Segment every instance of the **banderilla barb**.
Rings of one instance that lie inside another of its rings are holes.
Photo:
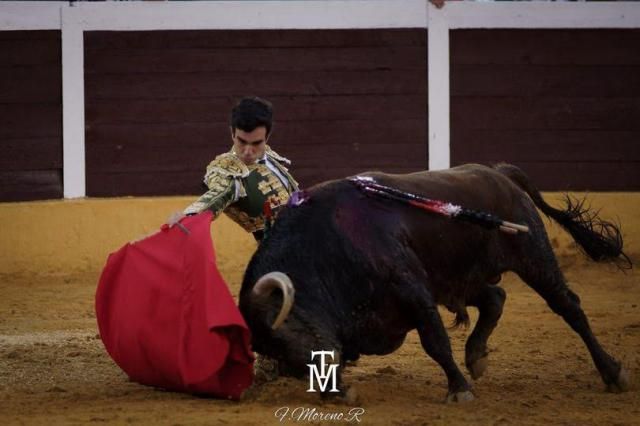
[[[400,202],[434,213],[458,220],[464,221],[478,225],[488,229],[498,229],[505,233],[516,234],[519,232],[529,232],[528,226],[505,221],[492,214],[467,208],[447,202],[431,199],[390,187],[379,184],[371,178],[367,177],[356,176],[350,179],[353,182],[362,190],[366,193],[394,200]]]

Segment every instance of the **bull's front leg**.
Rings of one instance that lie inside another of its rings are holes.
[[[408,272],[412,268],[407,268],[400,276],[396,284],[396,293],[402,304],[401,309],[413,318],[425,352],[441,366],[445,373],[448,380],[448,393],[445,402],[464,402],[473,400],[474,396],[471,391],[471,387],[454,361],[449,338],[436,305],[431,295],[424,284],[427,280],[426,274],[420,268],[413,268],[414,272]]]
[[[314,391],[319,390],[323,399],[328,400],[343,402],[349,405],[355,405],[358,401],[358,397],[355,388],[344,383],[342,374],[344,369],[344,364],[341,351],[337,349],[323,351],[313,351],[311,354],[313,362],[309,364],[309,387],[308,391]]]
[[[443,368],[448,380],[448,391],[446,402],[464,402],[473,400],[474,396],[471,391],[471,387],[459,369],[453,358],[449,338],[437,308],[435,306],[426,308],[422,312],[422,320],[417,328],[425,352]]]

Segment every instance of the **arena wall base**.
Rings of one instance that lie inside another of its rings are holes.
[[[17,274],[71,274],[98,271],[102,269],[109,254],[128,242],[142,238],[159,230],[174,212],[179,212],[197,197],[150,197],[60,200],[8,203],[0,203],[0,220],[2,224],[2,237],[0,241],[0,273]],[[226,265],[225,269],[243,271],[246,263],[257,246],[253,238],[224,215],[212,223],[212,236],[217,253],[218,263]]]
[[[0,274],[70,274],[100,271],[104,265],[108,255],[129,241],[135,240],[157,231],[173,212],[179,211],[193,201],[192,197],[170,197],[86,199],[6,203],[0,203],[0,221],[2,225],[2,236],[0,240]],[[212,235],[220,269],[226,279],[239,282],[247,262],[257,246],[252,237],[224,215],[212,224]],[[588,193],[593,208],[600,208],[602,217],[621,223],[628,254],[637,262],[640,252],[640,193]],[[557,225],[545,220],[553,246],[562,263],[564,257],[577,260],[581,257],[567,234]],[[561,206],[562,193],[545,193],[545,198],[554,206]],[[575,193],[579,197],[585,194]]]

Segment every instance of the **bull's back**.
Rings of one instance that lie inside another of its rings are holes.
[[[390,174],[378,172],[369,172],[362,175],[372,177],[381,184],[393,187],[431,199],[444,201],[463,206],[467,208],[508,215],[515,198],[519,200],[525,195],[514,183],[502,174],[491,168],[477,164],[467,164],[460,166],[440,171],[422,171],[409,174]]]
[[[510,243],[515,236],[503,234],[497,230],[488,230],[478,225],[462,222],[393,200],[383,199],[376,196],[367,196],[361,199],[362,207],[357,210],[368,214],[362,216],[359,222],[364,229],[359,232],[378,236],[383,229],[396,239],[402,239],[401,244],[408,244],[422,263],[428,274],[435,280],[441,278],[444,282],[452,277],[462,280],[485,279],[489,277],[474,277],[478,265],[487,265],[488,272],[484,270],[478,274],[493,274],[503,267],[496,259],[504,258],[503,253],[509,250]],[[431,199],[443,201],[492,214],[506,220],[520,223],[531,215],[532,204],[525,193],[505,176],[489,167],[471,164],[440,171],[427,171],[401,175],[372,172],[362,174],[375,179],[378,183]],[[388,250],[381,249],[383,256],[388,255]],[[387,248],[390,244],[387,239],[383,239]]]
[[[354,256],[350,253],[360,254],[379,270],[388,264],[390,269],[395,269],[410,258],[416,256],[433,279],[443,278],[470,279],[479,265],[489,265],[489,269],[500,269],[501,265],[496,263],[496,259],[504,258],[516,236],[503,234],[497,230],[488,230],[478,225],[462,222],[397,201],[366,193],[347,178],[323,183],[309,189],[309,201],[280,215],[271,239],[282,240],[284,248],[292,241],[299,241],[299,247],[312,246],[323,240],[331,247],[327,255],[333,259]],[[521,223],[535,210],[527,195],[504,175],[488,167],[472,164],[441,171],[427,171],[401,175],[371,172],[361,174],[375,179],[379,183],[428,198],[447,202],[499,216],[504,220]],[[278,257],[288,261],[290,250],[284,250],[284,254]],[[284,235],[276,235],[281,228]],[[271,241],[267,241],[272,254]]]

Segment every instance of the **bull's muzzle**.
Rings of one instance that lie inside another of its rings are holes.
[[[272,326],[274,330],[280,327],[287,317],[293,305],[295,290],[291,280],[285,273],[275,271],[264,275],[257,281],[251,293],[257,296],[270,295],[274,289],[279,288],[283,295],[283,301],[282,306]]]

